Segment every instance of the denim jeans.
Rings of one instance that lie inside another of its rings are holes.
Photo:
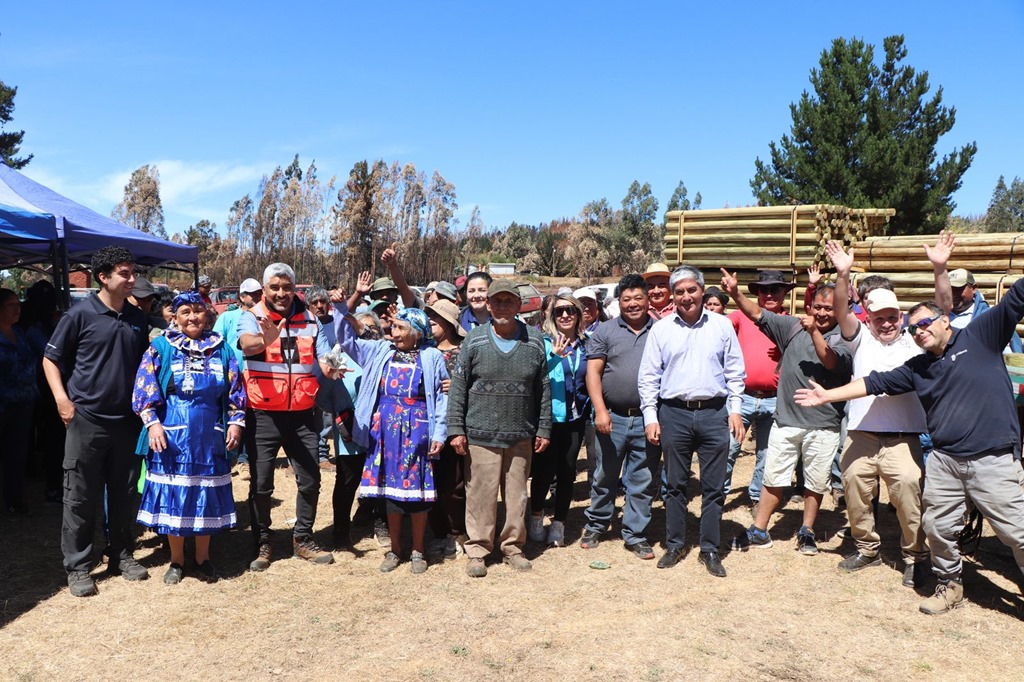
[[[591,506],[585,511],[587,531],[602,533],[608,530],[615,512],[615,500],[618,493],[620,478],[625,491],[622,527],[622,537],[628,545],[646,540],[646,531],[651,519],[651,507],[657,480],[656,475],[660,458],[660,449],[646,441],[642,416],[626,417],[611,413],[612,430],[610,434],[596,433],[595,469],[591,491]]]
[[[750,499],[755,503],[760,500],[764,470],[764,460],[776,405],[776,397],[756,398],[747,394],[743,394],[740,414],[745,428],[753,426],[755,433],[756,462],[748,489]],[[724,492],[728,496],[731,486],[733,469],[741,447],[741,443],[730,437]]]

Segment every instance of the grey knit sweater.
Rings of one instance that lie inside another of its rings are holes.
[[[471,444],[493,447],[509,447],[524,439],[536,437],[550,438],[552,418],[550,390],[545,346],[540,333],[520,322],[518,342],[509,353],[501,353],[491,337],[492,324],[488,322],[471,330],[462,344],[458,362],[453,372],[448,399],[448,436],[466,435]]]

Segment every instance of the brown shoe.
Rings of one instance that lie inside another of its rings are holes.
[[[487,568],[484,559],[476,558],[470,558],[467,563],[466,572],[468,576],[476,578],[486,577],[487,573]]]
[[[249,464],[246,462],[239,462],[237,465],[237,470],[240,480],[245,481],[249,481],[251,477]]]
[[[934,595],[921,602],[918,609],[923,613],[930,615],[938,615],[963,606],[963,588],[962,583],[952,580],[948,582],[940,582],[937,586]]]
[[[321,548],[310,538],[293,538],[293,556],[317,564],[333,564],[335,560],[333,554]]]
[[[337,469],[336,465],[328,460],[322,460],[319,464],[319,469],[329,472],[336,472]]]
[[[521,553],[511,555],[504,557],[504,563],[505,563],[517,571],[527,571],[532,569],[532,563]]]
[[[259,545],[257,558],[251,562],[249,571],[260,572],[267,570],[270,566],[272,555],[272,549],[270,543],[263,543]]]

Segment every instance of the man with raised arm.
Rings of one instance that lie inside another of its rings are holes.
[[[918,605],[923,614],[942,614],[963,604],[962,563],[957,540],[964,523],[968,499],[985,515],[999,539],[1011,549],[1019,568],[1024,572],[1024,496],[1020,484],[1021,439],[1010,381],[1001,355],[1024,312],[1024,279],[1020,279],[1007,292],[1000,303],[962,330],[953,329],[941,307],[931,302],[917,304],[910,309],[908,332],[924,353],[887,372],[873,372],[846,385],[830,389],[817,385],[796,391],[797,404],[812,407],[874,395],[897,395],[915,391],[924,409],[934,448],[925,467],[924,510],[922,521],[931,552],[932,568],[939,580],[934,595]]]
[[[798,551],[806,555],[818,554],[813,528],[823,495],[829,491],[832,462],[839,443],[843,407],[824,405],[813,411],[801,410],[791,397],[797,388],[810,386],[813,380],[832,386],[842,385],[850,379],[851,356],[840,340],[833,308],[835,293],[832,284],[819,287],[815,293],[810,314],[799,317],[780,315],[764,309],[741,293],[735,276],[722,268],[722,288],[734,298],[740,311],[777,344],[781,355],[779,367],[779,395],[765,459],[764,486],[754,523],[734,541],[734,547],[744,551],[751,547],[771,548],[772,540],[767,531],[768,522],[780,503],[783,490],[791,481],[797,462],[802,461],[805,478],[803,522],[796,536]]]

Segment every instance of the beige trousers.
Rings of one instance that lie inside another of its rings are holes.
[[[849,431],[840,463],[844,491],[852,535],[861,554],[871,557],[878,555],[881,540],[876,531],[872,501],[878,490],[878,479],[885,481],[890,502],[894,505],[901,528],[901,546],[904,558],[908,564],[929,559],[922,522],[922,451],[918,436],[893,437],[865,431]]]
[[[507,448],[482,446],[470,444],[466,464],[466,527],[468,539],[464,546],[468,558],[485,558],[493,551],[497,511],[497,501],[499,489],[506,508],[505,522],[500,534],[500,550],[505,557],[521,553],[527,537],[525,516],[528,504],[528,490],[527,485],[533,452],[533,439],[525,439]]]

